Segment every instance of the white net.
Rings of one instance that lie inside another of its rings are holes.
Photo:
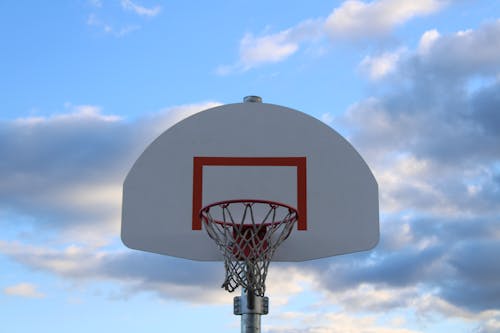
[[[260,200],[232,200],[212,204],[202,209],[201,217],[208,234],[216,243],[224,257],[226,276],[222,287],[231,292],[240,286],[258,296],[265,296],[265,281],[270,261],[276,249],[289,235],[297,218],[297,211],[293,208],[280,203]]]

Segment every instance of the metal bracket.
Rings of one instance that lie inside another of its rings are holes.
[[[269,297],[263,297],[252,295],[249,296],[252,297],[251,302],[248,301],[246,296],[238,296],[233,298],[233,312],[235,315],[250,314],[258,314],[267,315],[269,311]]]

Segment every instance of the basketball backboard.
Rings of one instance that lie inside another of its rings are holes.
[[[203,230],[199,214],[202,207],[217,201],[236,199],[260,199],[281,202],[297,208],[298,218],[295,228],[274,254],[273,261],[301,261],[366,250],[375,246],[379,239],[378,185],[367,165],[351,144],[330,127],[309,115],[286,107],[264,103],[235,103],[216,107],[200,112],[173,125],[148,146],[132,167],[124,182],[122,217],[122,240],[130,248],[195,260],[210,261],[222,260],[222,256],[216,246]]]

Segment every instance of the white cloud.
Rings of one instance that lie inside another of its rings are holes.
[[[86,23],[89,26],[98,28],[102,30],[103,32],[108,33],[113,33],[114,29],[107,23],[103,22],[95,13],[91,13],[88,17]]]
[[[500,310],[490,310],[478,312],[472,312],[456,306],[437,296],[433,293],[420,290],[416,287],[401,289],[395,289],[380,287],[379,289],[369,285],[360,285],[356,290],[347,290],[337,293],[331,294],[318,305],[319,308],[326,308],[332,304],[337,304],[341,306],[349,313],[373,313],[373,311],[379,309],[378,313],[382,312],[390,318],[390,327],[379,326],[375,327],[374,323],[365,322],[368,326],[361,328],[356,328],[355,332],[373,332],[391,332],[391,329],[397,332],[406,330],[402,328],[397,328],[406,321],[397,315],[398,309],[413,308],[415,314],[421,321],[430,323],[437,318],[453,318],[458,322],[462,322],[465,324],[473,323],[475,327],[480,327],[484,330],[477,330],[480,332],[496,332],[493,328],[500,327]],[[350,325],[349,328],[355,327]]]
[[[355,311],[381,311],[398,308],[404,308],[419,294],[415,287],[399,288],[377,288],[372,285],[366,284],[361,284],[354,288],[332,293],[328,298],[330,301],[334,301],[350,312]]]
[[[275,62],[280,61],[288,57],[297,51],[298,47],[298,44],[288,38],[289,31],[284,31],[277,34],[257,38],[250,34],[245,35],[240,42],[240,52],[241,58],[244,68],[250,68],[256,65],[267,62]]]
[[[69,109],[70,113],[56,114],[46,117],[34,117],[18,118],[14,120],[14,123],[21,125],[33,125],[45,123],[45,124],[57,122],[61,123],[65,122],[88,121],[116,122],[122,120],[121,116],[113,115],[103,115],[99,106],[89,105],[73,105],[66,103],[65,107]]]
[[[496,310],[498,311],[490,311],[482,313],[482,318],[483,322],[480,333],[495,333],[500,331],[500,311]]]
[[[106,34],[108,34],[117,37],[123,37],[141,28],[138,24],[130,25],[126,25],[122,27],[117,28],[106,22],[100,19],[95,13],[91,13],[88,17],[86,23],[88,25],[99,29]]]
[[[291,312],[276,315],[279,324],[270,323],[268,331],[271,333],[342,333],[348,332],[365,333],[419,333],[417,331],[396,327],[387,326],[380,322],[378,316],[374,315],[354,315],[333,311],[326,311],[322,310],[315,313]]]
[[[320,41],[325,35],[329,35],[335,41],[339,39],[348,40],[366,39],[385,36],[390,33],[392,29],[416,17],[431,14],[442,8],[448,2],[444,0],[424,0],[418,1],[380,0],[369,2],[354,0],[349,0],[344,2],[329,15],[327,19],[306,20],[292,27],[279,32],[256,37],[248,32],[240,41],[239,60],[235,64],[218,66],[216,73],[220,75],[225,75],[235,72],[248,70],[264,64],[280,62],[299,52],[302,45],[307,44],[312,45],[320,52],[311,52],[311,47],[308,54],[324,54],[324,46],[314,42]],[[370,72],[372,77],[378,78],[386,74],[390,69],[391,63],[395,61],[390,54],[386,54],[385,58],[371,59],[366,59],[366,62],[377,62],[367,66],[373,69]]]
[[[33,284],[29,283],[20,283],[15,285],[7,287],[4,289],[4,293],[7,295],[23,297],[30,298],[43,298],[46,296],[45,295],[37,290],[37,286]]]
[[[45,247],[28,245],[18,242],[8,242],[0,240],[0,252],[10,256],[23,263],[34,268],[51,272],[62,276],[71,277],[76,277],[80,276],[81,279],[88,279],[90,275],[95,278],[96,270],[95,270],[104,253],[96,251],[94,248],[89,248],[73,245],[69,245],[61,249],[53,249]]]
[[[402,24],[415,17],[431,14],[439,10],[447,2],[436,0],[406,1],[396,0],[381,0],[369,2],[365,2],[356,0],[349,0],[344,2],[341,6],[335,9],[326,20],[325,25],[328,34],[335,39],[361,38],[376,37],[384,35],[388,33],[395,27]]]
[[[439,32],[437,30],[433,29],[434,30],[429,30],[424,33],[421,37],[419,42],[418,51],[422,54],[427,54],[432,46],[438,39],[440,36]]]
[[[245,71],[262,65],[268,63],[273,63],[283,61],[298,51],[301,44],[305,42],[312,42],[321,36],[321,21],[317,20],[307,20],[294,27],[272,34],[256,37],[252,34],[247,34],[241,39],[239,52],[240,58],[236,64],[219,66],[216,72],[221,75],[228,74],[235,71]]]
[[[159,6],[155,6],[151,8],[146,8],[148,7],[141,6],[135,3],[130,0],[121,0],[121,6],[126,10],[132,11],[141,16],[146,16],[153,17],[158,15],[161,11],[161,7]]]
[[[282,307],[288,303],[290,299],[294,298],[296,295],[311,291],[314,286],[315,286],[314,275],[297,267],[282,265],[275,263],[271,263],[268,276],[266,282],[266,293],[272,296],[272,300],[273,306]]]
[[[111,31],[109,32],[113,32],[116,37],[122,37],[127,35],[131,33],[140,29],[141,29],[141,26],[139,25],[129,25],[121,28],[119,30]]]
[[[366,73],[370,79],[375,81],[381,79],[395,71],[399,60],[404,52],[405,50],[401,49],[393,52],[386,52],[378,56],[366,56],[361,62],[359,66],[362,72]]]

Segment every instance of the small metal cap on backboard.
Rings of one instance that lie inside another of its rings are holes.
[[[262,103],[262,98],[259,96],[252,95],[248,96],[245,96],[243,99],[244,102],[247,103]]]

